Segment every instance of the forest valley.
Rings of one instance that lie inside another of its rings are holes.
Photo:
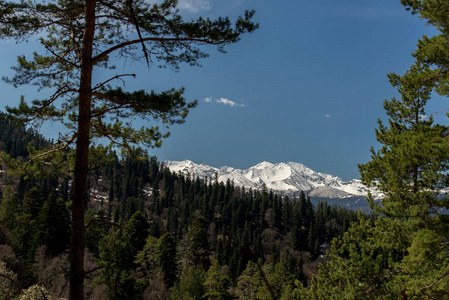
[[[291,199],[266,190],[260,191],[245,190],[228,183],[217,182],[213,179],[203,180],[171,172],[153,157],[145,156],[142,150],[136,149],[136,155],[121,158],[111,151],[108,161],[89,172],[89,196],[86,200],[86,294],[88,299],[213,299],[272,299],[271,293],[278,299],[291,297],[296,287],[306,285],[318,269],[318,264],[326,261],[325,251],[333,237],[340,237],[354,221],[366,217],[342,208],[321,203],[315,208],[305,194],[301,193]],[[0,239],[0,293],[5,299],[42,299],[41,292],[49,299],[67,296],[68,267],[67,254],[70,241],[70,205],[71,179],[69,175],[57,176],[51,173],[37,177],[30,174],[16,174],[5,168],[1,174]],[[11,158],[26,160],[28,154],[27,145],[43,146],[50,142],[32,130],[17,126],[1,114],[0,123],[0,148]]]
[[[99,83],[93,76],[93,69],[112,69],[114,63],[123,59],[177,69],[184,63],[194,66],[208,54],[202,48],[211,44],[224,53],[224,46],[238,42],[242,35],[255,31],[259,25],[252,21],[255,11],[247,11],[233,22],[226,17],[206,18],[184,21],[177,8],[177,0],[149,2],[141,0],[129,1],[95,0],[75,1],[0,1],[0,39],[22,41],[38,36],[45,53],[18,57],[14,76],[2,79],[16,87],[31,85],[50,92],[49,98],[27,101],[23,97],[16,107],[7,107],[0,119],[1,176],[0,183],[0,299],[229,299],[449,299],[449,215],[441,213],[449,208],[449,130],[447,119],[428,109],[432,97],[448,98],[449,92],[449,0],[400,0],[403,7],[435,29],[436,35],[421,37],[413,54],[414,62],[404,74],[388,73],[388,79],[399,95],[383,102],[388,121],[379,120],[375,133],[379,145],[371,150],[371,161],[358,165],[362,183],[384,193],[380,204],[369,194],[370,216],[320,202],[315,208],[303,192],[290,198],[267,190],[246,190],[227,182],[174,173],[137,145],[150,149],[160,146],[169,126],[182,123],[197,102],[184,100],[184,88],[159,92],[125,91],[120,83],[135,74],[119,74]],[[32,130],[47,121],[63,125],[58,141],[49,141]],[[146,120],[149,127],[133,128],[132,120]],[[109,60],[113,53],[118,60]]]

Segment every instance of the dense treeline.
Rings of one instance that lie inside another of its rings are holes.
[[[415,62],[404,75],[389,74],[390,83],[399,90],[400,97],[383,101],[389,124],[380,121],[375,136],[382,146],[377,150],[371,149],[372,161],[359,166],[362,183],[379,189],[384,195],[381,206],[369,195],[368,201],[375,217],[370,217],[320,202],[315,208],[304,193],[291,198],[265,190],[257,191],[247,190],[234,186],[232,182],[220,183],[212,178],[200,179],[193,175],[173,174],[154,158],[149,158],[140,149],[123,157],[100,149],[90,152],[107,154],[104,161],[90,155],[97,164],[90,172],[85,200],[86,218],[85,292],[89,299],[433,299],[449,299],[449,217],[444,212],[448,210],[449,127],[435,122],[434,117],[425,110],[432,95],[448,96],[449,16],[449,1],[433,0],[400,0],[406,8],[440,31],[434,37],[422,37],[414,54]],[[0,299],[47,299],[66,296],[68,279],[71,275],[68,265],[70,202],[73,178],[61,172],[17,173],[4,164],[1,175],[0,216]],[[24,159],[28,153],[24,144],[40,147],[42,140],[33,131],[14,129],[7,120],[0,144],[7,162]],[[71,158],[67,155],[58,157],[58,163]]]
[[[235,297],[263,299],[272,297],[264,280],[268,281],[274,296],[292,295],[296,286],[305,285],[317,268],[318,261],[325,261],[324,252],[326,246],[333,238],[341,235],[358,218],[356,213],[336,206],[332,207],[323,202],[315,207],[303,192],[294,197],[279,195],[267,190],[253,191],[234,186],[231,181],[221,183],[212,178],[200,179],[192,175],[175,174],[154,158],[145,156],[142,150],[136,150],[134,154],[121,159],[114,153],[100,166],[92,170],[89,177],[89,197],[86,201],[86,243],[88,250],[86,265],[86,292],[90,299],[157,299],[191,297],[202,299],[230,299]],[[0,295],[7,298],[19,295],[21,290],[27,288],[29,293],[42,291],[52,296],[67,295],[67,259],[70,240],[70,209],[71,177],[45,174],[38,177],[28,174],[3,176],[0,206],[0,273],[9,275],[0,279]],[[39,135],[31,135],[28,131],[16,130],[24,136],[17,139],[37,145],[43,141]]]
[[[5,153],[14,158],[21,157],[27,157],[29,154],[28,150],[28,146],[31,146],[35,148],[43,148],[50,143],[42,136],[31,128],[26,128],[15,122],[10,118],[9,119],[4,112],[0,112],[0,150]]]

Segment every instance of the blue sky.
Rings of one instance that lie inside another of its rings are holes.
[[[382,106],[383,100],[397,95],[395,89],[389,85],[386,74],[392,72],[403,74],[413,61],[411,54],[422,34],[433,34],[432,28],[405,10],[398,0],[317,0],[285,1],[261,0],[180,0],[180,8],[187,19],[201,15],[213,17],[224,15],[234,19],[246,9],[256,9],[255,21],[260,22],[260,29],[251,34],[243,36],[241,41],[226,48],[228,54],[222,54],[212,47],[206,48],[211,57],[201,61],[202,67],[181,66],[181,70],[176,73],[168,69],[151,68],[119,62],[116,66],[137,74],[137,78],[127,80],[126,89],[143,89],[160,91],[173,87],[185,87],[187,99],[197,99],[200,103],[190,114],[185,124],[171,128],[171,137],[163,142],[162,148],[149,151],[161,160],[181,160],[188,159],[216,167],[227,166],[244,169],[263,161],[274,163],[292,161],[301,163],[317,171],[339,176],[346,180],[359,177],[357,164],[367,162],[370,158],[369,147],[376,144],[374,132],[378,118],[386,118]],[[4,75],[12,74],[8,67],[13,66],[16,55],[32,53],[32,43],[17,45],[11,42],[3,43],[0,61],[0,71]],[[30,93],[31,89],[16,89],[1,82],[0,86],[4,105],[14,105],[22,94]],[[438,98],[429,109],[434,112],[445,108],[444,102]],[[49,136],[57,134],[58,126],[42,128],[42,133]]]

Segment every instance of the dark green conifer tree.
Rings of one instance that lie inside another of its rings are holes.
[[[142,250],[147,238],[149,234],[148,230],[149,228],[149,224],[146,218],[142,212],[138,211],[134,213],[124,227],[122,236],[124,241],[127,254],[125,258],[125,262],[128,269],[132,268],[134,259],[138,252]]]
[[[38,229],[41,233],[39,244],[42,245],[46,245],[48,254],[53,257],[68,250],[70,243],[70,216],[66,206],[63,200],[56,197],[54,193],[51,193],[46,200],[44,205],[39,213],[38,219]]]
[[[174,238],[170,233],[165,233],[158,241],[156,248],[156,260],[158,265],[161,269],[164,275],[164,279],[168,287],[174,286],[173,285],[176,280],[177,276],[177,256],[176,243]]]
[[[370,162],[359,166],[362,181],[369,186],[378,188],[384,195],[381,206],[372,197],[368,198],[370,205],[377,217],[374,221],[361,217],[340,240],[334,240],[331,249],[331,259],[302,296],[306,298],[365,298],[368,294],[370,299],[398,298],[403,299],[443,299],[449,296],[449,264],[448,245],[449,234],[447,216],[438,214],[440,209],[449,207],[449,197],[440,190],[447,188],[447,172],[449,168],[449,140],[447,136],[448,127],[434,122],[433,116],[426,111],[427,104],[434,92],[446,98],[449,94],[448,52],[449,30],[448,2],[435,0],[401,0],[407,9],[420,16],[440,32],[431,38],[424,36],[418,43],[418,48],[414,54],[415,62],[404,75],[389,74],[390,83],[399,90],[400,99],[384,100],[384,108],[389,118],[387,125],[380,121],[375,137],[383,146],[378,150],[371,149],[372,157]]]
[[[187,246],[186,257],[188,264],[186,265],[191,265],[200,266],[204,269],[208,269],[210,264],[209,254],[210,254],[207,232],[209,228],[209,224],[204,217],[200,216],[192,225],[189,229],[187,236]]]

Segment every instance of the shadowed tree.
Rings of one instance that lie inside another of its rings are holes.
[[[119,74],[103,81],[95,80],[94,71],[103,68],[112,68],[111,57],[125,58],[132,61],[142,61],[150,65],[157,64],[178,70],[180,62],[198,66],[198,60],[208,55],[199,48],[204,45],[216,45],[221,52],[224,46],[238,41],[241,34],[255,30],[258,26],[252,22],[253,11],[248,11],[233,24],[227,18],[209,19],[201,18],[185,22],[176,7],[177,1],[167,0],[157,4],[142,0],[128,0],[124,1],[98,0],[73,1],[65,0],[44,2],[31,0],[26,2],[0,1],[0,38],[11,38],[22,41],[35,36],[45,51],[41,54],[36,53],[30,58],[19,56],[15,77],[3,79],[15,86],[34,85],[41,89],[51,89],[50,96],[27,103],[22,99],[17,108],[9,108],[9,112],[30,124],[38,125],[45,121],[60,122],[67,128],[52,148],[43,153],[35,154],[34,161],[46,159],[46,163],[55,164],[59,150],[71,150],[75,152],[72,206],[72,229],[70,255],[71,272],[70,285],[70,299],[83,299],[84,216],[86,193],[86,181],[89,168],[89,151],[96,139],[104,137],[111,141],[111,145],[127,147],[136,143],[142,143],[150,147],[160,147],[161,139],[168,136],[156,126],[134,129],[130,123],[137,118],[159,121],[166,125],[184,122],[190,108],[194,107],[197,102],[188,102],[182,97],[184,89],[172,89],[164,92],[126,91],[119,86],[110,86],[116,81],[120,82],[134,74]]]
[[[207,231],[209,227],[209,223],[207,221],[204,217],[200,216],[192,225],[189,229],[187,236],[187,247],[185,256],[186,264],[187,266],[192,265],[199,265],[204,269],[208,269],[210,264],[209,253],[209,245],[207,235]]]
[[[176,243],[172,235],[166,232],[159,240],[156,247],[156,256],[158,265],[161,269],[164,275],[164,279],[167,285],[170,287],[172,286],[176,279],[177,266],[177,262]]]

